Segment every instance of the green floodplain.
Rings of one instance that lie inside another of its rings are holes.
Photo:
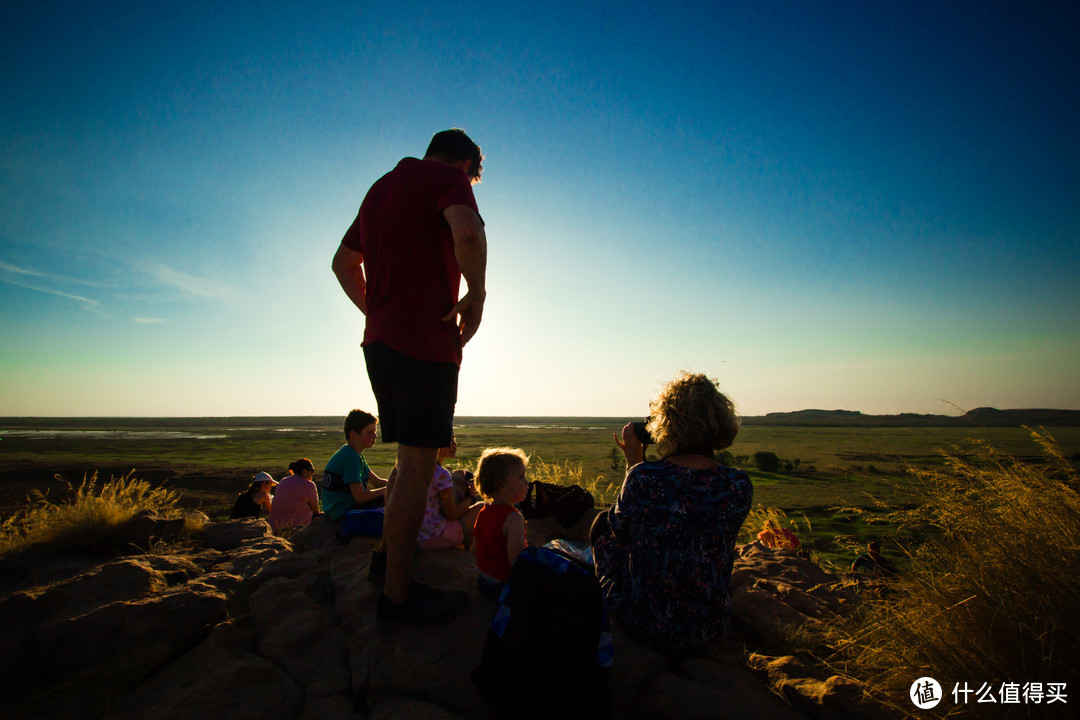
[[[938,416],[914,416],[906,424],[900,416],[861,416],[843,412],[800,417],[797,413],[746,419],[737,440],[729,450],[736,465],[747,470],[754,481],[754,505],[781,510],[799,533],[806,547],[824,562],[845,567],[868,539],[892,540],[904,540],[902,530],[876,521],[889,509],[910,503],[903,488],[912,468],[939,469],[945,462],[944,452],[968,457],[972,442],[984,442],[1018,459],[1039,462],[1043,453],[1022,426],[977,426],[931,420]],[[0,418],[0,522],[25,508],[35,490],[57,502],[94,471],[103,479],[128,473],[178,491],[183,507],[201,509],[216,520],[226,517],[235,495],[259,469],[281,477],[292,460],[308,456],[319,470],[343,442],[341,418],[335,417],[226,418]],[[530,455],[538,472],[569,468],[569,474],[554,470],[554,479],[569,478],[590,488],[601,504],[614,499],[625,470],[612,437],[629,419],[567,417],[457,418],[458,458],[447,465],[471,467],[485,447],[518,446]],[[1080,428],[1071,417],[1060,426],[1044,425],[1067,458],[1080,458]],[[364,454],[375,472],[385,477],[393,465],[396,445],[379,443]],[[754,453],[771,451],[781,460],[778,472],[764,472],[754,466]],[[743,542],[759,529],[746,524]]]

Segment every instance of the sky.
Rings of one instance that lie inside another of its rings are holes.
[[[363,319],[336,283],[329,264],[368,187],[403,157],[422,155],[434,131],[461,126],[485,153],[483,182],[474,188],[488,236],[487,302],[481,330],[463,351],[458,415],[639,416],[665,381],[684,369],[713,376],[745,416],[810,408],[950,414],[980,406],[1080,409],[1080,13],[1075,3],[861,2],[540,3],[34,2],[8,4],[0,40],[0,416],[155,416],[342,415],[354,407],[375,408],[361,354]]]

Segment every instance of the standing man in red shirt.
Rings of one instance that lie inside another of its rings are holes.
[[[462,348],[477,331],[485,303],[486,235],[471,187],[480,180],[483,157],[478,146],[460,128],[435,133],[423,159],[406,158],[369,188],[357,216],[343,238],[333,260],[332,268],[348,298],[366,315],[363,349],[368,373],[376,399],[385,442],[398,442],[397,475],[387,500],[383,539],[386,553],[372,555],[373,569],[385,563],[385,583],[376,608],[379,618],[427,624],[446,623],[462,611],[468,596],[463,591],[447,592],[412,581],[413,555],[439,448],[450,446]],[[464,277],[468,291],[459,298],[460,278]]]

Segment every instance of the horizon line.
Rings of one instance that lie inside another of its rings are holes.
[[[20,415],[0,416],[0,422],[34,420],[96,420],[215,419],[221,420],[234,419],[299,418],[344,418],[342,414],[236,414],[202,415]],[[787,411],[770,411],[763,414],[740,415],[739,418],[761,418],[773,415],[786,415],[802,413],[833,413],[854,414],[870,417],[923,416],[928,417],[959,417],[977,411],[1018,412],[1080,412],[1080,408],[1022,407],[999,408],[990,406],[979,406],[956,414],[924,413],[907,411],[890,413],[868,413],[860,410],[812,408]],[[568,419],[609,419],[636,418],[637,414],[599,415],[541,415],[519,414],[469,415],[464,414],[455,416],[455,420],[462,419],[543,418]]]

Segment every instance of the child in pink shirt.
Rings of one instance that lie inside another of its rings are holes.
[[[471,541],[472,530],[475,519],[483,504],[469,494],[460,500],[456,499],[454,485],[450,471],[443,467],[443,463],[446,459],[456,457],[457,447],[456,438],[452,438],[450,446],[439,450],[434,476],[430,485],[426,502],[424,518],[418,538],[420,548],[437,550],[462,545],[468,548]]]
[[[309,523],[314,515],[319,514],[318,491],[313,481],[314,467],[312,461],[306,458],[302,458],[289,465],[290,474],[281,480],[275,490],[269,521],[274,532],[278,533],[285,528],[305,525]]]

